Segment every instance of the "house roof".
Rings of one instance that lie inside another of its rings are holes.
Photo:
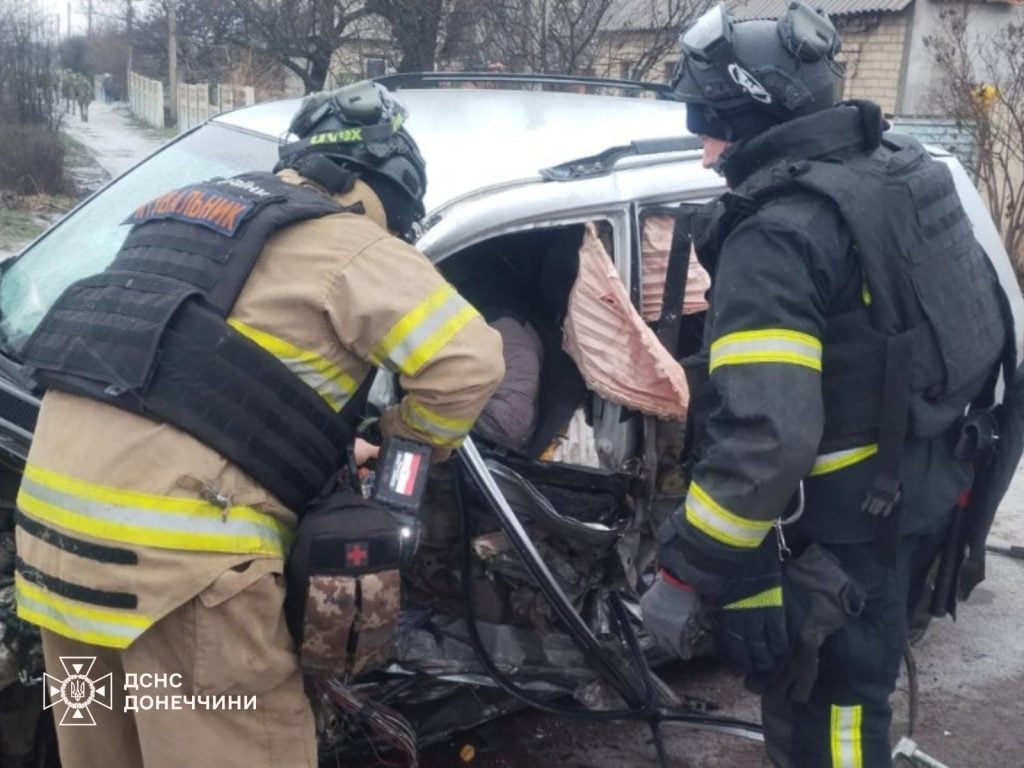
[[[911,4],[914,0],[811,0],[812,7],[821,9],[830,15],[839,17],[854,14],[880,12],[886,13],[902,11]],[[778,18],[788,6],[788,0],[734,0],[730,4],[732,16],[738,20]]]

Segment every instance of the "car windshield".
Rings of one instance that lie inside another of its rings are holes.
[[[5,269],[0,286],[0,333],[5,350],[16,353],[63,290],[74,281],[103,270],[113,259],[129,231],[125,220],[134,209],[165,191],[216,176],[228,176],[255,170],[270,170],[277,158],[276,140],[214,123],[210,123],[165,148],[111,184],[67,217]]]

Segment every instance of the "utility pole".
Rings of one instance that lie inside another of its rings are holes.
[[[176,124],[178,119],[177,110],[177,42],[176,19],[176,8],[177,0],[169,0],[168,9],[168,47],[169,69],[169,103],[171,120]]]
[[[70,37],[71,35],[71,4],[70,0],[69,0],[67,4],[67,36]]]
[[[126,76],[125,83],[127,84],[130,79],[133,65],[133,0],[126,0],[126,29],[127,47]]]
[[[93,31],[93,0],[88,0],[87,9],[87,37],[91,38]]]

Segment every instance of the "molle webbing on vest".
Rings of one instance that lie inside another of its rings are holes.
[[[750,176],[734,194],[759,203],[797,192],[811,192],[833,200],[850,231],[872,300],[856,322],[846,318],[846,326],[825,340],[823,384],[827,415],[824,451],[848,447],[876,435],[880,421],[884,421],[885,360],[892,352],[891,337],[903,336],[907,359],[894,364],[910,369],[908,437],[930,437],[943,433],[963,412],[998,359],[1005,335],[996,297],[998,289],[993,269],[973,236],[949,170],[911,139],[888,135],[879,148],[840,163],[815,160],[789,161],[770,166]],[[992,302],[978,302],[978,296],[992,295]]]
[[[237,465],[297,513],[318,494],[340,465],[347,442],[347,414],[340,414],[287,365],[225,322],[268,239],[283,226],[344,210],[321,192],[283,182],[271,174],[255,173],[171,191],[140,207],[127,221],[135,225],[107,272],[75,282],[60,296],[24,349],[24,361],[36,368],[39,381],[53,388],[90,397],[184,430]]]

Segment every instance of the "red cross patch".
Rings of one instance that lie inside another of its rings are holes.
[[[345,543],[345,558],[346,566],[352,568],[364,567],[368,562],[369,556],[368,547],[365,542]]]

